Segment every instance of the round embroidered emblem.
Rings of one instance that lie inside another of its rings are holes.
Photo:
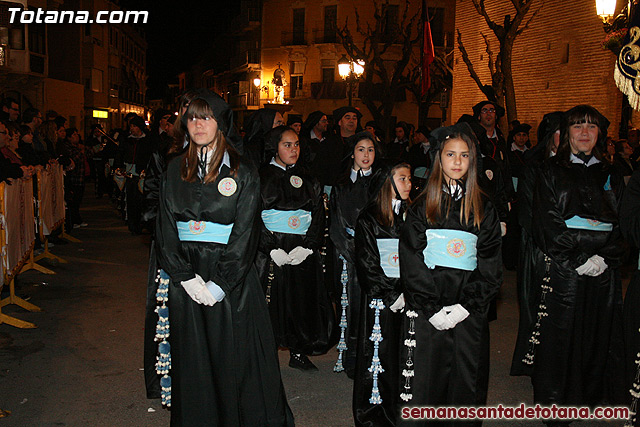
[[[303,182],[302,178],[299,177],[295,175],[292,175],[290,178],[290,182],[293,187],[295,188],[299,188],[302,186]]]
[[[594,226],[598,226],[602,223],[600,221],[589,219],[587,219],[587,221],[590,225]]]
[[[233,195],[235,193],[237,189],[237,185],[234,179],[228,177],[221,180],[218,186],[218,189],[221,194],[228,197],[229,196]]]
[[[394,267],[398,267],[399,265],[399,257],[398,253],[391,253],[388,258],[388,264]]]
[[[288,223],[289,228],[294,229],[294,230],[298,228],[301,225],[300,218],[297,216],[294,215],[290,217],[289,216]]]
[[[200,234],[205,231],[206,226],[206,222],[204,221],[195,221],[191,220],[188,224],[189,230],[191,233],[196,235]]]
[[[454,238],[448,242],[447,246],[447,250],[448,254],[452,256],[457,258],[463,256],[466,252],[466,248],[465,244],[463,240]]]
[[[492,170],[486,170],[486,175],[490,181],[491,180],[492,180],[494,175]]]

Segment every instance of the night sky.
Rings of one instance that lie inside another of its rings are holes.
[[[145,10],[149,12],[148,23],[143,25],[145,30],[148,44],[147,58],[148,88],[148,99],[152,99],[162,96],[166,84],[173,81],[175,76],[181,71],[189,69],[197,60],[212,44],[217,35],[226,31],[228,23],[239,11],[240,2],[232,0],[197,1],[193,0],[172,1],[162,0],[128,0],[122,4],[129,10]]]

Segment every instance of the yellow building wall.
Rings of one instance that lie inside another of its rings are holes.
[[[615,55],[601,47],[601,42],[605,35],[601,20],[596,14],[595,0],[574,0],[548,1],[536,0],[527,16],[531,17],[536,9],[541,9],[528,28],[516,39],[513,51],[513,74],[515,86],[518,119],[533,126],[530,136],[535,140],[535,131],[545,113],[560,110],[564,111],[578,104],[591,104],[611,120],[609,135],[617,136],[620,120],[622,96],[613,79]],[[488,35],[494,52],[498,51],[498,41],[483,19],[475,10],[470,0],[456,0],[456,28],[460,30],[464,45],[483,83],[490,84],[491,80],[487,65],[488,56],[481,34]],[[452,116],[455,121],[464,113],[472,114],[471,107],[485,98],[472,79],[462,58],[456,42],[452,102]],[[502,24],[505,14],[515,15],[515,10],[510,0],[497,0],[486,3],[488,14],[495,22]]]
[[[44,105],[43,114],[47,110],[54,110],[59,114],[68,119],[67,126],[77,128],[82,135],[84,131],[84,89],[83,85],[50,78],[44,78]]]

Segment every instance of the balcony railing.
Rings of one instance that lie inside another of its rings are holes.
[[[313,32],[313,37],[314,43],[318,44],[329,43],[340,43],[340,39],[335,29],[330,30],[324,29],[315,29]]]
[[[230,61],[230,68],[234,69],[245,66],[249,66],[249,64],[260,64],[260,49],[250,49],[232,57]]]
[[[258,26],[261,20],[260,8],[247,8],[241,9],[240,14],[233,18],[231,28],[235,31],[243,31]]]
[[[253,93],[240,93],[242,94],[230,95],[229,98],[229,103],[232,108],[242,108],[250,106],[259,106],[260,101],[259,94]]]
[[[311,97],[314,99],[344,99],[347,97],[346,86],[347,86],[346,82],[339,81],[341,82],[321,83],[323,82],[315,83],[311,83],[310,87],[311,89]]]
[[[282,31],[281,46],[287,46],[306,45],[308,44],[306,32],[302,31],[298,31],[288,32]]]

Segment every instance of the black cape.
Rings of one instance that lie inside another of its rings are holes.
[[[401,294],[401,279],[387,277],[382,268],[376,239],[399,239],[403,218],[394,214],[394,224],[390,226],[382,226],[376,218],[377,206],[371,203],[359,216],[355,234],[355,253],[358,281],[362,292],[358,339],[356,368],[353,398],[353,409],[355,424],[359,426],[394,426],[397,413],[399,375],[398,376],[401,329],[403,315],[399,312],[395,313],[389,309]],[[378,356],[384,372],[378,374],[377,383],[382,403],[372,405],[369,400],[372,395],[373,381],[373,373],[369,371],[374,353],[374,344],[370,339],[374,330],[375,316],[375,309],[370,307],[372,299],[381,299],[386,307],[380,311],[379,321],[382,340],[379,345]]]
[[[320,251],[323,241],[325,218],[322,191],[318,183],[300,168],[295,167],[285,170],[270,164],[263,167],[260,171],[262,210],[276,209],[286,211],[302,209],[311,212],[312,218],[310,228],[305,235],[271,232],[261,223],[261,234],[256,264],[264,289],[269,295],[269,311],[276,341],[279,346],[290,348],[294,352],[309,355],[325,354],[335,342],[331,339],[336,325],[334,309],[329,297],[324,281]],[[288,253],[298,245],[313,251],[302,264],[277,266],[270,258],[270,252],[274,249],[282,249]],[[294,187],[291,180],[292,176],[302,179],[302,185],[298,188]]]
[[[259,178],[255,169],[242,159],[235,177],[227,166],[223,166],[216,181],[210,184],[184,182],[180,175],[180,156],[170,162],[161,184],[158,228],[156,232],[156,246],[159,262],[172,279],[169,288],[169,304],[171,328],[170,340],[172,356],[172,400],[171,417],[172,425],[222,425],[277,426],[293,424],[280,377],[276,346],[264,297],[253,262],[257,245],[257,217],[260,201]],[[176,222],[191,220],[234,225],[227,244],[179,241]],[[213,280],[227,295],[212,307],[197,304],[189,296],[179,282],[192,279],[197,272],[205,281]],[[218,189],[219,181],[231,177],[237,185],[236,191],[226,197]]]
[[[450,406],[454,405],[481,406],[486,402],[489,371],[489,329],[487,315],[490,302],[498,292],[502,279],[500,226],[497,212],[490,201],[484,201],[484,216],[479,229],[473,225],[472,215],[469,224],[461,224],[459,213],[461,201],[453,201],[448,215],[443,211],[442,219],[433,224],[427,222],[425,210],[427,200],[422,196],[410,207],[400,238],[400,268],[406,303],[405,314],[415,313],[415,335],[408,334],[411,319],[405,315],[403,331],[405,339],[415,339],[416,343],[413,351],[414,375],[411,379],[411,400],[402,403],[406,406]],[[473,272],[437,266],[430,270],[424,262],[423,251],[427,247],[426,229],[446,229],[465,231],[477,235],[477,267]],[[452,329],[441,331],[435,329],[428,319],[447,305],[461,304],[471,314]],[[407,347],[403,346],[400,369],[407,369]],[[413,420],[406,425],[427,425]],[[456,423],[438,423],[436,425],[452,425]],[[445,193],[442,198],[451,197]]]

